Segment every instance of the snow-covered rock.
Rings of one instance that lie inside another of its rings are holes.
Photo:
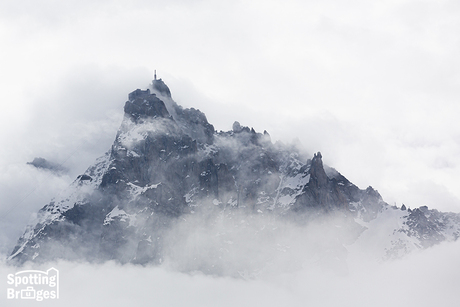
[[[182,221],[202,219],[202,225],[230,225],[231,230],[219,230],[212,239],[219,248],[211,258],[223,259],[243,245],[232,234],[243,230],[248,232],[246,237],[257,242],[262,236],[275,237],[282,232],[279,221],[307,227],[310,223],[319,221],[325,232],[331,231],[334,245],[318,244],[328,247],[312,256],[324,261],[344,251],[366,246],[380,259],[399,257],[415,249],[425,248],[446,240],[456,240],[460,234],[460,218],[458,214],[440,212],[423,207],[408,211],[389,206],[374,188],[359,189],[336,170],[323,164],[321,152],[315,153],[311,159],[295,148],[279,143],[273,144],[267,132],[260,133],[235,121],[232,131],[215,131],[202,112],[193,108],[185,109],[175,103],[167,86],[160,80],[154,80],[149,90],[136,90],[130,94],[124,108],[124,117],[111,149],[100,158],[65,191],[40,210],[34,223],[29,226],[9,257],[11,262],[42,261],[61,258],[94,261],[116,260],[125,263],[160,263],[165,260],[170,240],[177,240],[174,229]],[[294,249],[278,240],[272,249],[285,254]],[[204,263],[196,267],[206,272]],[[268,263],[273,259],[261,257]]]

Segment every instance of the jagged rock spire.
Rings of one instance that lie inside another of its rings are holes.
[[[171,94],[169,87],[165,84],[161,78],[157,79],[156,71],[155,69],[154,75],[154,79],[152,82],[152,86],[153,90],[158,92],[158,93],[167,97],[170,98],[172,97]]]
[[[328,183],[328,178],[324,170],[322,159],[322,156],[320,152],[316,153],[314,156],[311,163],[311,168],[310,175],[311,173],[310,182],[311,184],[318,188],[326,187]]]

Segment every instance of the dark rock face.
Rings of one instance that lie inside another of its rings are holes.
[[[335,171],[328,176],[324,168],[322,160],[322,156],[319,151],[313,158],[310,163],[310,178],[307,184],[304,186],[302,195],[300,195],[295,210],[304,210],[313,209],[318,210],[323,213],[339,210],[349,211],[350,203],[369,200],[365,207],[374,206],[379,207],[384,203],[379,194],[375,193],[370,195],[360,189],[351,183],[343,176],[339,173]]]
[[[429,210],[427,206],[423,206],[412,211],[409,215],[405,224],[409,227],[400,231],[407,233],[406,234],[411,237],[414,237],[418,239],[422,247],[427,248],[446,240],[446,231],[451,230],[455,230],[447,234],[455,240],[460,236],[460,232],[455,226],[460,220],[458,215],[450,213],[442,213],[436,210]]]
[[[277,218],[292,219],[301,224],[320,216],[339,215],[347,219],[346,227],[356,229],[354,238],[347,238],[350,243],[364,230],[355,221],[366,223],[379,217],[380,213],[390,207],[371,186],[362,191],[337,171],[323,164],[321,152],[308,159],[297,150],[279,143],[273,145],[267,132],[261,133],[235,122],[231,131],[217,133],[201,111],[194,109],[184,109],[172,100],[169,88],[160,79],[153,81],[151,89],[131,92],[124,108],[124,118],[111,149],[73,183],[68,190],[40,210],[36,223],[30,226],[19,240],[9,259],[21,263],[27,261],[44,261],[61,258],[95,261],[116,260],[122,263],[159,263],[163,261],[166,239],[177,220],[188,218],[198,211],[243,212],[249,215],[263,213]],[[443,233],[446,228],[460,223],[458,215],[447,215],[420,207],[404,217],[404,227],[394,231],[417,238],[424,248],[448,238]]]
[[[157,80],[153,80],[152,87],[153,85],[153,88],[165,96],[169,98],[171,98],[171,93],[168,86],[161,80],[163,79],[159,79]]]
[[[130,100],[126,102],[124,109],[125,114],[130,116],[136,122],[142,119],[145,119],[149,117],[162,117],[164,118],[170,116],[163,101],[157,98],[155,94],[150,94],[150,90],[143,91],[139,90],[139,89],[129,94]]]

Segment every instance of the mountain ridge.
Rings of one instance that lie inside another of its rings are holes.
[[[399,257],[412,250],[429,247],[440,242],[456,240],[460,234],[460,214],[444,213],[423,207],[412,210],[393,207],[384,202],[379,193],[371,187],[361,190],[333,168],[323,164],[321,152],[315,153],[310,160],[294,148],[278,143],[273,144],[267,131],[260,133],[235,121],[231,130],[217,132],[207,120],[205,114],[195,108],[182,108],[172,98],[171,91],[161,79],[155,79],[147,90],[138,89],[130,93],[124,107],[124,117],[111,148],[71,184],[69,188],[40,210],[36,221],[29,226],[8,258],[11,262],[20,264],[28,261],[41,262],[58,259],[100,261],[115,260],[122,263],[159,264],[171,258],[171,234],[181,219],[185,220],[201,214],[215,224],[224,216],[228,221],[243,213],[256,224],[255,217],[263,216],[274,229],[278,228],[272,220],[282,220],[305,226],[310,222],[321,220],[327,216],[339,217],[338,225],[349,232],[346,237],[334,242],[335,252],[356,241],[369,229],[370,225],[390,212],[398,226],[382,240],[388,240],[380,256],[387,259]],[[220,274],[214,267],[201,264],[198,270]],[[224,257],[220,250],[213,260]]]

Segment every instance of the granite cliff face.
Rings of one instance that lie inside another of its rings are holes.
[[[275,220],[302,226],[332,216],[340,218],[339,226],[350,230],[347,237],[338,240],[334,245],[340,249],[357,241],[380,221],[391,220],[394,225],[385,236],[382,257],[397,257],[413,249],[424,248],[445,240],[456,240],[460,233],[460,218],[458,214],[440,212],[423,207],[408,211],[389,206],[372,186],[362,191],[333,168],[323,165],[321,152],[316,153],[310,159],[295,148],[278,143],[273,144],[267,132],[259,133],[236,122],[231,131],[217,132],[200,110],[184,109],[173,101],[169,87],[160,79],[153,81],[149,89],[131,92],[124,108],[124,117],[111,149],[75,180],[69,188],[40,210],[36,221],[28,227],[9,257],[10,262],[22,263],[26,261],[40,262],[57,259],[97,261],[116,260],[122,263],[162,263],[171,255],[170,241],[179,239],[172,234],[179,221],[198,219],[204,224],[211,220],[213,226],[218,221],[235,219],[244,214],[243,222],[231,226],[250,229],[255,217],[263,216],[266,223],[257,230],[254,240]],[[214,257],[221,260],[231,240],[217,240],[215,246],[221,246]],[[193,269],[217,273],[202,263]]]

